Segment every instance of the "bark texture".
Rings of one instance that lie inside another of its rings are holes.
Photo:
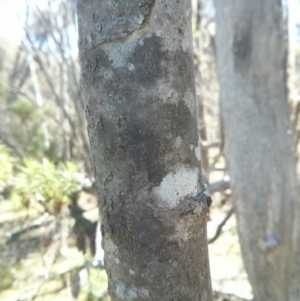
[[[221,103],[225,130],[226,154],[229,165],[240,239],[244,261],[256,300],[263,301],[300,301],[300,237],[299,200],[297,193],[296,166],[294,136],[289,120],[290,114],[287,100],[286,77],[286,43],[284,36],[281,1],[267,0],[240,1],[236,0],[217,0],[217,42],[218,66],[221,89]]]
[[[103,245],[105,252],[105,263],[109,279],[109,292],[113,301],[122,300],[212,300],[211,293],[206,233],[206,216],[210,204],[202,193],[204,188],[200,168],[200,150],[197,129],[192,41],[190,15],[190,1],[158,0],[103,1],[93,0],[78,0],[79,43],[80,57],[82,69],[81,81],[86,103],[86,114],[102,224]]]

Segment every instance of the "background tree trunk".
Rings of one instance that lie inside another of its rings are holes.
[[[206,216],[209,205],[206,197],[200,194],[204,189],[200,166],[200,151],[197,130],[192,38],[190,16],[190,1],[158,0],[104,1],[92,0],[86,1],[78,0],[79,43],[80,57],[82,69],[82,84],[84,96],[87,101],[86,113],[102,223],[103,246],[105,251],[105,263],[109,279],[109,292],[113,300],[212,300],[209,270],[206,233]]]
[[[218,66],[221,89],[221,101],[226,141],[226,155],[228,160],[242,251],[246,268],[256,299],[260,301],[293,301],[300,300],[300,221],[299,217],[300,211],[297,190],[294,133],[290,125],[290,114],[287,100],[286,77],[286,48],[285,33],[283,29],[281,2],[272,0],[235,1],[231,0],[217,0],[217,44]]]

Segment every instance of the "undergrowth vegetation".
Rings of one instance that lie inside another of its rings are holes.
[[[107,293],[107,277],[102,265],[95,265],[92,248],[86,246],[95,244],[94,238],[89,235],[95,235],[95,226],[98,221],[91,221],[83,215],[85,211],[77,203],[83,184],[83,176],[74,162],[63,162],[55,163],[46,158],[39,160],[32,158],[15,158],[6,146],[0,143],[0,194],[2,206],[6,203],[10,203],[16,224],[11,228],[8,224],[4,229],[7,240],[1,240],[0,249],[0,276],[3,282],[0,286],[0,299],[6,298],[6,294],[22,291],[22,287],[30,291],[32,296],[36,296],[37,300],[46,300],[53,290],[63,289],[62,293],[70,291],[77,300],[109,300]],[[33,238],[38,239],[38,252],[34,253],[30,242]],[[35,261],[24,270],[20,268],[28,261]],[[5,210],[3,216],[3,221],[7,220]],[[78,246],[84,244],[86,250],[83,250]],[[27,277],[21,277],[20,273],[25,273]],[[19,213],[26,218],[17,217]],[[37,273],[43,276],[41,281]],[[29,283],[33,283],[31,290]],[[94,205],[93,209],[99,210]],[[4,258],[7,251],[7,259]],[[87,196],[84,201],[87,203]],[[68,214],[64,214],[67,210]]]
[[[1,162],[0,169],[0,186],[2,192],[9,190],[10,192],[11,199],[19,205],[25,206],[26,208],[38,202],[49,212],[53,214],[58,214],[60,211],[63,205],[70,203],[71,199],[70,196],[81,188],[78,176],[78,169],[74,162],[70,162],[60,163],[57,165],[45,158],[40,161],[33,159],[28,159],[18,160],[14,158],[6,147],[0,144],[0,158]]]

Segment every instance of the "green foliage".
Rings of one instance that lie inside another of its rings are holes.
[[[33,118],[36,113],[37,109],[37,107],[33,104],[30,102],[26,100],[15,100],[10,106],[10,110],[15,114],[24,122],[25,120]]]
[[[8,265],[0,264],[0,280],[1,278],[0,285],[0,291],[3,290],[7,289],[12,286],[13,283],[15,279],[14,280],[14,276],[12,273],[10,269],[11,268],[10,265]]]
[[[0,81],[0,96],[2,96],[6,95],[8,90],[8,86],[6,82],[1,80]]]
[[[57,166],[52,162],[47,159],[43,159],[41,162],[31,159],[24,159],[22,164],[11,155],[8,148],[1,144],[0,145],[0,193],[4,194],[4,192],[8,186],[12,186],[12,197],[16,204],[21,204],[26,207],[32,205],[38,201],[43,203],[44,207],[50,212],[55,214],[59,213],[62,207],[70,202],[70,196],[81,189],[77,174],[78,170],[76,165],[71,162],[62,163]]]
[[[107,289],[107,276],[106,271],[92,268],[91,267],[88,271],[88,276],[86,279],[86,283],[83,284],[82,288],[81,293],[79,296],[78,300],[83,301],[97,300],[98,301],[108,301],[111,299],[106,295]]]
[[[48,144],[51,144],[52,141],[45,141],[47,140],[51,140],[47,137],[45,137],[45,133],[49,136],[48,129],[45,131],[44,122],[47,111],[50,108],[46,107],[38,107],[31,102],[25,99],[17,99],[10,103],[9,107],[11,116],[10,133],[15,141],[17,141],[20,148],[25,155],[29,157],[34,157],[40,159],[46,157],[52,160],[58,159],[54,156],[49,156],[48,148]]]
[[[0,163],[1,161],[0,168],[0,191],[4,191],[2,190],[7,186],[11,184],[13,176],[14,165],[16,164],[16,159],[13,158],[10,153],[7,147],[6,147],[2,144],[0,144]]]
[[[70,195],[80,189],[79,181],[77,180],[76,175],[77,169],[75,164],[68,162],[57,167],[53,163],[46,159],[40,162],[34,160],[24,159],[24,166],[19,167],[19,172],[15,178],[14,194],[16,199],[21,201],[24,206],[29,206],[36,201],[39,201],[43,203],[45,208],[52,213],[57,214],[60,212],[63,205],[70,203]]]
[[[63,153],[61,140],[57,138],[66,135],[63,131],[61,124],[59,124],[55,118],[56,110],[52,103],[46,103],[42,106],[38,106],[33,102],[23,98],[17,98],[9,102],[8,109],[9,107],[8,114],[9,116],[7,125],[9,129],[9,134],[19,147],[21,153],[28,157],[32,157],[42,161],[42,158],[46,158],[52,161],[58,162],[63,160]]]

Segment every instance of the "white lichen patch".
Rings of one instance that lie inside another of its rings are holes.
[[[116,264],[117,262],[118,264],[117,259],[119,260],[117,256],[118,256],[118,247],[114,244],[112,240],[108,238],[104,239],[103,240],[103,244],[105,251],[104,258],[107,258],[109,260],[115,260]]]
[[[175,229],[175,233],[172,237],[172,239],[178,241],[179,243],[179,245],[184,245],[184,243],[192,237],[193,237],[193,233],[194,221],[192,220],[180,220],[176,225]]]
[[[136,45],[137,45],[138,41],[134,40],[130,40],[128,43],[124,42],[116,44],[116,46],[112,48],[109,44],[103,44],[102,48],[105,52],[112,63],[112,66],[115,68],[123,67],[127,65],[128,63],[128,59],[131,55],[135,49]]]
[[[181,146],[182,142],[182,140],[180,136],[177,136],[175,142],[175,147],[178,148]]]
[[[184,34],[184,36],[182,40],[182,47],[183,51],[188,52],[186,51],[191,52],[193,51],[193,50],[191,42],[192,38],[189,31],[185,31]]]
[[[147,289],[143,288],[141,288],[140,291],[140,296],[145,298],[149,298],[149,291]]]
[[[136,288],[132,286],[133,287],[127,288],[126,288],[125,284],[121,282],[118,282],[116,285],[116,293],[118,297],[122,300],[130,300],[137,299],[138,297],[138,293]]]
[[[134,71],[135,70],[135,66],[131,63],[127,63],[129,64],[127,66],[129,71]]]
[[[189,109],[192,114],[196,114],[196,104],[194,92],[193,90],[186,90],[183,99],[184,102]]]
[[[128,287],[127,293],[126,291],[128,298],[127,300],[137,299],[138,297],[138,292],[136,288],[134,287],[130,287],[129,289]]]
[[[111,253],[114,253],[118,251],[118,248],[111,239],[107,238],[104,241],[105,246],[105,250]]]
[[[144,298],[148,298],[149,296],[149,292],[148,290],[144,288],[138,289],[135,287],[134,286],[126,287],[124,283],[120,282],[117,282],[116,285],[116,293],[117,295],[120,299],[121,300],[127,301],[137,299],[140,297]]]
[[[199,162],[201,159],[201,155],[200,148],[199,144],[195,149],[195,155]]]
[[[134,21],[140,25],[143,23],[144,19],[144,15],[140,14],[136,15],[134,15]]]
[[[175,104],[177,105],[181,99],[181,98],[176,90],[174,89],[173,84],[169,79],[163,78],[158,80],[157,80],[155,88],[157,92],[157,94],[162,95],[162,99],[163,103],[168,104]]]
[[[180,201],[186,197],[193,197],[197,195],[198,175],[198,168],[191,169],[186,166],[182,165],[178,165],[174,170],[164,177],[160,185],[152,190],[152,193],[155,199],[158,206],[168,208],[173,208],[177,206],[180,202]]]
[[[105,71],[101,72],[101,75],[106,79],[111,79],[113,75],[112,71],[110,70],[103,70]]]

